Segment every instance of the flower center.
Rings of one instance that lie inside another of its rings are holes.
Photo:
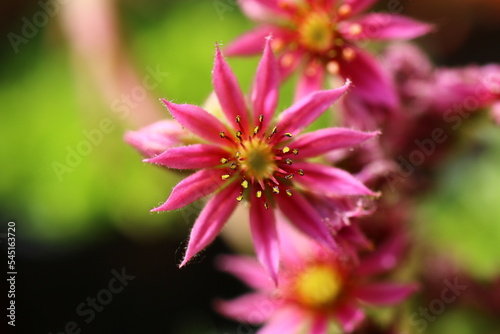
[[[267,143],[255,138],[251,138],[248,140],[242,141],[239,159],[242,172],[251,180],[262,180],[270,178],[273,174],[276,168],[275,156],[272,147]]]
[[[326,13],[318,12],[314,12],[304,17],[298,28],[299,42],[305,47],[313,51],[320,52],[324,52],[330,50],[334,44],[334,33],[330,17]]]
[[[297,294],[299,302],[313,308],[319,308],[327,306],[334,302],[339,294],[342,285],[341,278],[336,270],[331,266],[320,264],[308,268],[297,277],[295,281],[295,290]]]

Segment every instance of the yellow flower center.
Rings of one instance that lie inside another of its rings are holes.
[[[262,180],[269,178],[272,176],[276,168],[275,155],[271,146],[266,142],[256,138],[251,138],[248,140],[242,141],[240,145],[241,147],[239,154],[240,168],[249,179]]]
[[[330,266],[321,264],[313,266],[307,269],[298,276],[295,281],[295,291],[298,297],[299,302],[313,308],[320,308],[330,305],[338,297],[342,284],[341,278],[336,270]]]
[[[334,44],[334,31],[332,26],[331,19],[326,13],[317,12],[313,12],[306,16],[299,25],[298,29],[299,39],[300,43],[305,47],[313,51],[320,52],[324,52],[330,50]]]

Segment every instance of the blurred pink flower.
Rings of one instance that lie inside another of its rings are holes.
[[[380,306],[394,305],[400,303],[417,290],[417,285],[408,283],[374,282],[373,277],[397,267],[401,241],[391,240],[356,264],[350,257],[335,252],[297,232],[289,226],[279,223],[282,265],[279,276],[280,286],[276,288],[254,258],[239,256],[222,256],[218,264],[219,268],[236,276],[257,291],[250,293],[229,301],[217,300],[214,307],[221,313],[238,321],[250,324],[264,324],[257,334],[292,334],[303,333],[326,334],[332,332],[333,328],[340,328],[342,332],[352,332],[359,326],[365,317],[363,306],[369,305]]]
[[[303,130],[337,100],[349,88],[349,82],[337,89],[314,92],[283,111],[278,120],[273,122],[278,96],[278,69],[268,39],[256,75],[249,108],[231,70],[217,47],[213,75],[213,83],[217,97],[227,122],[223,122],[200,107],[187,104],[177,104],[163,100],[174,118],[185,128],[200,138],[196,144],[171,148],[157,156],[144,161],[171,168],[188,170],[201,169],[180,182],[173,190],[166,202],[152,211],[162,211],[179,209],[207,195],[215,193],[200,214],[193,227],[182,266],[214,239],[239,203],[244,200],[249,201],[251,230],[257,256],[263,265],[276,280],[279,261],[278,241],[273,208],[279,207],[290,220],[303,232],[330,245],[334,245],[331,232],[313,206],[301,194],[303,189],[320,195],[353,196],[377,196],[353,176],[342,170],[306,160],[340,148],[351,147],[375,136],[379,132],[361,132],[344,128],[328,128],[300,135]]]
[[[409,39],[421,36],[432,30],[432,26],[400,15],[381,13],[360,14],[375,3],[375,0],[239,0],[241,8],[248,17],[260,23],[257,28],[243,35],[231,43],[226,50],[227,55],[237,55],[241,56],[259,54],[262,49],[262,38],[271,33],[274,39],[273,47],[280,55],[279,61],[281,77],[285,78],[302,64],[301,76],[296,89],[296,96],[300,98],[322,87],[326,73],[352,80],[354,87],[349,97],[363,100],[372,105],[377,105],[384,108],[392,109],[397,106],[397,97],[391,78],[372,56],[361,48],[359,44],[370,41],[401,39]]]

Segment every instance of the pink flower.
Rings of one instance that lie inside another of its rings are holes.
[[[278,288],[274,286],[257,262],[253,258],[240,256],[223,256],[219,262],[220,268],[234,275],[256,290],[250,293],[229,301],[216,300],[215,308],[226,316],[248,324],[265,324],[256,334],[291,334],[304,333],[325,334],[333,332],[352,332],[359,326],[365,317],[363,308],[366,304],[376,306],[388,306],[400,303],[417,290],[417,286],[412,284],[385,282],[374,282],[372,276],[378,275],[394,268],[397,264],[397,257],[400,250],[399,243],[392,240],[386,245],[382,245],[379,250],[361,259],[357,266],[350,259],[304,236],[283,223],[279,224],[282,243],[281,249],[282,261],[282,268],[279,275],[280,284]]]
[[[182,266],[214,239],[239,203],[244,200],[249,202],[251,229],[257,256],[263,265],[276,280],[279,261],[278,241],[273,208],[280,208],[289,219],[301,230],[312,237],[329,244],[333,244],[331,233],[314,208],[301,193],[303,189],[325,196],[349,196],[376,195],[350,174],[342,170],[306,160],[340,148],[351,147],[377,135],[378,132],[365,133],[343,128],[328,128],[300,135],[303,129],[316,119],[348,89],[349,83],[338,89],[314,92],[283,111],[278,120],[272,121],[277,103],[279,84],[277,66],[268,40],[257,73],[248,107],[234,75],[217,46],[213,76],[213,83],[217,97],[228,122],[223,122],[200,107],[162,100],[176,120],[184,127],[199,137],[199,143],[168,149],[156,157],[144,160],[170,168],[189,170],[201,169],[179,183],[173,190],[166,202],[152,211],[163,211],[179,209],[207,195],[215,193],[200,214],[193,227]]]
[[[359,44],[368,41],[416,38],[432,30],[432,26],[399,15],[384,13],[359,14],[374,4],[375,0],[295,0],[239,0],[240,6],[246,15],[260,23],[259,27],[243,35],[230,44],[226,50],[226,54],[243,56],[260,53],[262,46],[262,38],[272,32],[274,49],[280,53],[279,61],[281,76],[285,78],[302,64],[302,73],[296,89],[296,96],[301,97],[321,88],[326,73],[352,80],[354,88],[349,98],[359,98],[371,104],[393,109],[397,104],[397,97],[390,77],[370,54],[362,50]]]

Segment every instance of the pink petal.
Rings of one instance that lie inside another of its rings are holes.
[[[307,200],[297,191],[293,191],[292,197],[289,197],[282,192],[275,197],[282,213],[301,231],[316,240],[325,244],[330,247],[336,247],[335,241],[333,239],[329,230],[319,214]]]
[[[328,318],[324,315],[317,315],[313,320],[311,328],[309,332],[309,334],[323,334],[327,333],[328,325]]]
[[[124,139],[126,142],[134,147],[146,157],[153,157],[163,152],[168,149],[178,145],[182,142],[182,138],[185,133],[179,124],[175,121],[166,120],[154,123],[137,131],[129,131],[125,134]]]
[[[277,64],[271,48],[271,38],[267,38],[262,58],[258,66],[256,74],[251,98],[253,107],[254,123],[255,125],[259,124],[259,116],[263,114],[264,118],[261,127],[264,131],[266,129],[274,114],[278,100],[279,74]]]
[[[358,287],[354,293],[354,296],[362,301],[373,305],[382,306],[392,305],[397,304],[408,298],[412,294],[418,290],[418,285],[414,284],[381,283],[374,283],[372,284]]]
[[[289,16],[286,10],[285,10],[279,5],[279,1],[273,0],[237,0],[240,6],[245,15],[255,21],[260,22],[276,21],[280,19],[285,19]]]
[[[364,320],[365,316],[364,312],[359,308],[354,305],[350,304],[346,304],[338,308],[334,313],[336,318],[338,319],[346,333],[349,333],[355,330],[360,324]]]
[[[496,102],[498,103],[493,104],[491,112],[493,119],[496,123],[496,124],[500,126],[500,102]]]
[[[292,307],[291,307],[278,310],[260,330],[258,330],[256,334],[295,334],[301,328],[304,321],[305,315],[304,313],[297,309]]]
[[[225,130],[226,134],[230,133],[227,129],[217,118],[198,106],[187,104],[175,104],[164,99],[160,99],[167,107],[174,118],[183,126],[196,135],[204,139],[215,143],[227,145],[228,141],[220,137],[220,132]]]
[[[312,60],[307,66],[306,64],[306,69],[302,73],[296,87],[295,94],[295,100],[297,101],[312,93],[321,89],[323,85],[324,75],[324,67]]]
[[[350,85],[348,80],[345,85],[339,88],[330,90],[318,91],[314,92],[295,103],[289,108],[282,112],[280,119],[277,125],[278,134],[289,133],[293,135],[297,134],[315,120],[333,104],[347,90]]]
[[[349,173],[343,170],[336,168],[314,163],[300,162],[296,162],[293,166],[304,171],[304,175],[295,177],[294,180],[302,185],[311,191],[321,193],[328,195],[342,195],[346,196],[359,195],[377,196],[377,194],[368,189],[365,185]]]
[[[278,57],[278,61],[280,77],[282,81],[289,77],[293,73],[294,73],[297,68],[300,64],[304,54],[304,50],[299,49],[292,51],[286,51]]]
[[[360,19],[349,22],[344,22],[338,27],[344,37],[350,40],[375,40],[410,39],[418,37],[430,32],[435,28],[431,25],[404,16],[391,14],[377,13],[373,13],[364,16]]]
[[[238,278],[254,289],[263,290],[269,290],[274,289],[275,285],[267,272],[263,268],[261,264],[253,257],[247,256],[241,256],[223,255],[218,257],[217,264],[218,269],[230,273]]]
[[[171,168],[180,169],[196,169],[214,167],[221,164],[220,159],[228,155],[228,152],[217,146],[204,144],[194,144],[196,145],[183,146],[170,149],[159,155],[153,158],[143,160],[146,162],[158,164]]]
[[[327,128],[311,132],[306,133],[296,138],[290,145],[293,145],[293,148],[299,151],[298,158],[303,159],[324,154],[335,149],[350,148],[363,142],[380,134],[380,131],[370,132],[363,132],[345,128]]]
[[[223,185],[223,182],[221,178],[222,173],[221,170],[215,169],[203,169],[191,175],[184,179],[175,186],[166,202],[158,207],[151,210],[152,212],[173,210],[178,209],[212,193]]]
[[[214,304],[214,309],[218,312],[229,318],[235,319],[239,322],[250,324],[260,324],[269,319],[276,309],[277,303],[268,296],[261,293],[250,293],[229,301],[220,300],[216,300]]]
[[[236,199],[239,193],[239,188],[241,187],[238,183],[234,183],[227,187],[214,196],[206,205],[195,222],[191,232],[187,248],[184,259],[179,267],[183,266],[195,255],[213,241],[220,231],[235,209],[238,203]]]
[[[396,108],[398,104],[398,99],[393,81],[385,69],[370,55],[359,49],[356,49],[354,58],[350,61],[340,60],[340,73],[343,77],[351,79],[353,88],[345,99],[359,99],[367,103],[383,106],[392,110]]]
[[[236,121],[236,117],[238,116],[242,119],[240,123],[245,132],[248,130],[249,122],[248,112],[243,95],[236,78],[223,56],[218,45],[217,44],[213,74],[213,83],[214,89],[221,107],[229,122],[234,128],[240,127]]]
[[[371,7],[378,1],[376,0],[345,0],[343,4],[350,6],[350,10],[349,14],[344,17],[346,17],[355,15],[362,12]]]
[[[259,54],[263,52],[266,37],[272,35],[274,39],[279,39],[283,41],[288,41],[290,33],[283,29],[275,26],[265,25],[249,31],[240,36],[233,41],[224,49],[224,53],[228,56],[249,56]]]
[[[308,258],[314,249],[315,241],[291,224],[280,214],[277,217],[277,225],[279,234],[280,250],[280,257],[281,261],[285,267],[291,267],[303,265],[304,258]]]
[[[363,258],[356,272],[360,276],[370,276],[384,273],[393,269],[400,263],[402,258],[405,254],[405,251],[408,246],[408,237],[404,234],[400,232],[395,232],[388,240],[379,246],[373,253],[368,255]]]
[[[279,257],[279,246],[273,209],[266,209],[264,206],[264,200],[253,195],[251,198],[250,221],[251,231],[256,254],[259,261],[269,274],[276,284],[278,279]]]

